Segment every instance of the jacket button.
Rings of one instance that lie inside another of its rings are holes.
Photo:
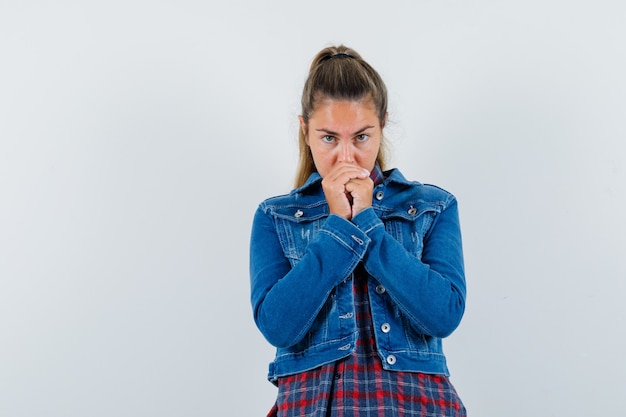
[[[412,215],[412,216],[416,214],[417,213],[417,209],[414,207],[410,207],[409,211],[408,209],[408,214]]]
[[[382,200],[384,196],[384,192],[382,191],[378,191],[375,196],[376,199],[380,201],[381,200]]]
[[[381,329],[383,333],[389,333],[391,329],[391,328],[389,323],[385,323],[381,325]]]
[[[390,365],[394,365],[396,362],[396,357],[393,355],[388,355],[386,359],[386,362]]]
[[[380,295],[386,292],[386,291],[385,287],[381,284],[380,284],[376,286],[376,292]]]
[[[302,217],[304,213],[303,212],[302,210],[297,210],[294,215],[297,219],[298,218]]]
[[[359,245],[363,245],[364,243],[364,241],[358,237],[354,235],[351,235],[351,236]]]

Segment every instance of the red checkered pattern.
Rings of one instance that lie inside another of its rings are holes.
[[[354,279],[356,319],[360,334],[355,352],[343,360],[322,366],[313,370],[281,378],[278,382],[279,390],[277,400],[268,417],[430,417],[441,416],[462,417],[466,416],[466,411],[454,388],[446,376],[406,372],[387,371],[382,368],[381,361],[376,352],[367,288],[366,273],[358,267]]]

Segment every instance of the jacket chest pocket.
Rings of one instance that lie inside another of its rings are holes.
[[[383,214],[381,217],[385,225],[386,231],[404,246],[407,251],[420,259],[423,250],[424,240],[431,228],[436,217],[441,211],[441,207],[432,203],[414,203],[409,205],[405,210],[396,210]]]
[[[310,241],[314,239],[326,218],[326,205],[310,207],[295,207],[275,208],[272,213],[275,218],[279,239],[285,256],[293,266],[302,258]]]

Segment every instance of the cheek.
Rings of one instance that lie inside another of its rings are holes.
[[[314,159],[319,170],[329,170],[333,166],[336,161],[336,157],[335,159],[332,155],[326,154],[322,154],[324,155],[318,155],[318,157]]]
[[[378,144],[370,144],[372,145],[366,147],[361,150],[358,154],[361,158],[365,160],[370,159],[374,159],[377,157],[379,148]]]
[[[331,171],[337,160],[336,155],[332,152],[322,152],[316,151],[312,148],[313,161],[315,165],[316,169],[323,178],[327,173]]]
[[[359,163],[365,168],[371,170],[374,166],[376,162],[376,159],[378,155],[378,150],[380,149],[376,146],[362,153],[358,157]]]

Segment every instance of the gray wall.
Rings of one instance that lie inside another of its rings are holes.
[[[624,379],[626,266],[618,256],[626,247],[625,201],[626,7],[620,1],[408,1],[228,2],[174,1],[52,2],[12,0],[0,2],[0,416],[264,416],[274,399],[276,389],[264,379],[273,351],[253,325],[249,301],[247,248],[252,214],[262,198],[289,191],[295,167],[299,93],[312,56],[325,45],[343,42],[357,49],[386,78],[391,102],[388,136],[393,144],[392,162],[413,179],[437,184],[458,195],[463,226],[469,296],[465,320],[445,344],[454,381],[472,416],[497,417],[619,415],[626,386]]]

